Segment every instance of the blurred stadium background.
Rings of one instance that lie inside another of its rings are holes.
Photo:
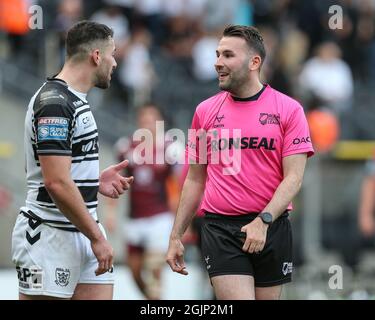
[[[64,37],[68,28],[78,20],[89,19],[107,24],[114,29],[119,67],[110,89],[105,91],[93,90],[89,95],[101,136],[101,168],[105,167],[115,161],[112,145],[120,136],[130,135],[135,128],[135,109],[144,102],[153,101],[164,110],[170,127],[188,130],[196,104],[218,91],[215,72],[213,67],[218,36],[226,23],[256,25],[264,36],[268,54],[262,72],[262,79],[275,88],[300,100],[307,114],[317,155],[309,161],[302,190],[295,202],[295,210],[291,217],[294,232],[295,262],[294,282],[286,286],[282,297],[286,299],[375,299],[375,262],[374,239],[363,238],[358,229],[357,218],[360,187],[366,162],[374,156],[375,124],[375,0],[117,0],[0,0],[0,299],[17,299],[17,282],[10,258],[10,244],[11,232],[19,207],[24,203],[25,187],[23,144],[23,127],[26,108],[29,99],[45,78],[58,72],[64,60]],[[207,298],[196,249],[193,244],[187,247],[187,260],[193,275],[183,279],[168,271],[163,293],[165,299],[196,299]],[[126,268],[122,263],[124,255],[120,229],[110,237],[117,253],[118,274],[115,299],[141,299]],[[329,289],[329,267],[338,264],[343,270],[343,290]],[[329,29],[333,4],[342,9],[342,28]],[[39,5],[42,10],[42,21],[36,21],[38,10],[31,5]],[[30,18],[34,26],[42,25],[43,29],[30,29]],[[104,208],[99,206],[99,216],[103,215]],[[126,215],[118,214],[126,221]],[[30,7],[35,10],[27,14]]]

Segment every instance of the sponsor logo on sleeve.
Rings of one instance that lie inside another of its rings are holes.
[[[67,118],[59,117],[43,117],[38,119],[38,128],[37,132],[39,141],[54,140],[61,140],[65,141],[68,139],[69,125],[69,121]]]
[[[309,136],[308,137],[296,138],[293,140],[293,144],[296,145],[308,143],[311,143],[311,140]]]

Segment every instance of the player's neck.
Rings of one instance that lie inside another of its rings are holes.
[[[77,91],[86,94],[93,87],[91,73],[87,69],[85,65],[80,65],[67,62],[61,71],[56,77],[65,81],[68,85],[68,86]]]
[[[231,92],[231,95],[238,98],[246,98],[251,97],[257,94],[263,88],[263,84],[261,83],[259,79],[258,79],[255,81],[245,85],[240,88],[238,88],[238,90]]]

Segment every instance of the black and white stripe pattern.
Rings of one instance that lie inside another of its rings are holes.
[[[82,196],[89,213],[97,220],[96,208],[98,204],[97,195],[99,187],[99,153],[98,132],[95,120],[85,97],[72,92],[64,82],[51,80],[46,82],[37,92],[30,101],[25,121],[25,145],[27,168],[27,177],[28,193],[26,201],[26,207],[21,208],[24,212],[30,210],[43,219],[50,221],[57,221],[57,224],[63,222],[70,226],[70,223],[55,205],[44,185],[40,167],[39,156],[71,156],[71,176]],[[46,141],[38,141],[37,128],[39,117],[47,117],[62,117],[69,120],[68,140],[60,141],[56,140]]]

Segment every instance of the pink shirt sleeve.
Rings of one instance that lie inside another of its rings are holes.
[[[308,124],[302,106],[298,104],[291,113],[287,120],[286,125],[284,129],[284,140],[282,153],[282,157],[285,157],[289,155],[303,153],[307,153],[308,157],[313,156],[314,152],[311,140]]]

